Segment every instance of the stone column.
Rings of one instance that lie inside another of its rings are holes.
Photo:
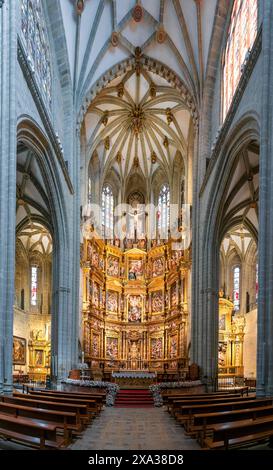
[[[19,16],[17,11],[19,3],[15,0],[0,1],[0,86],[0,227],[0,312],[0,393],[12,390],[12,366],[13,344],[13,322],[15,249],[16,207],[16,83],[17,37],[17,20]]]
[[[273,20],[273,5],[271,0],[264,0],[262,48],[263,71],[261,84],[262,88],[262,107],[261,130],[259,197],[259,285],[258,308],[257,366],[257,396],[273,396],[273,250],[272,246],[273,234],[273,213],[272,209],[273,193],[273,162],[272,158],[273,148],[273,137],[272,133],[273,119],[273,64],[272,60],[273,38],[272,22]]]

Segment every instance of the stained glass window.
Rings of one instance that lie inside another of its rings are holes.
[[[52,88],[52,81],[50,61],[49,44],[46,27],[43,17],[43,13],[41,4],[41,0],[21,0],[21,28],[23,40],[28,56],[29,61],[35,74],[39,86],[46,103],[50,106],[51,104]]]
[[[240,306],[240,268],[239,266],[235,266],[233,270],[233,298],[234,310],[237,311],[239,310]]]
[[[114,218],[113,214],[114,210],[114,199],[112,190],[110,186],[106,184],[103,188],[102,193],[102,233],[104,238],[112,239],[113,237],[113,228]]]
[[[32,306],[36,306],[37,304],[37,297],[38,279],[38,267],[36,266],[32,266],[31,269],[31,304]]]
[[[168,238],[168,231],[170,224],[170,191],[169,186],[164,184],[161,188],[159,195],[158,202],[158,234],[159,238],[166,239]]]
[[[242,71],[242,67],[248,53],[251,49],[257,34],[257,0],[234,0],[230,23],[228,31],[227,40],[223,60],[223,119],[224,119],[228,111],[241,76]]]

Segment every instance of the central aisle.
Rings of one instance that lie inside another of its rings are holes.
[[[137,409],[131,408],[105,408],[84,433],[82,438],[78,439],[70,448],[74,450],[99,450],[103,449],[108,450],[136,450],[140,449],[145,450],[201,450],[196,441],[185,435],[182,427],[173,420],[164,408]]]

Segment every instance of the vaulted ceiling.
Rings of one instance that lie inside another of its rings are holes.
[[[244,260],[247,254],[254,245],[257,249],[257,244],[253,237],[253,234],[242,225],[234,227],[227,232],[223,241],[222,240],[221,249],[226,258],[235,253],[243,260]]]
[[[248,146],[241,151],[234,163],[227,192],[223,210],[223,215],[222,226],[230,228],[239,224],[247,228],[252,233],[252,237],[257,237],[258,231],[259,209],[259,148],[256,142],[251,142]]]
[[[136,47],[140,47],[142,52],[146,56],[157,60],[169,67],[182,79],[194,98],[198,102],[205,74],[216,8],[217,0],[144,0],[140,1],[132,0],[60,0],[67,42],[71,73],[79,105],[89,90],[104,73],[118,63],[132,56]]]
[[[38,253],[46,257],[50,256],[52,252],[52,239],[50,234],[48,230],[42,224],[31,221],[23,227],[17,234],[17,241],[19,240],[24,248],[25,253],[29,257]]]
[[[34,152],[23,144],[19,142],[17,149],[17,171],[16,194],[16,222],[19,231],[27,226],[30,227],[34,222],[42,225],[46,224],[49,229],[50,225],[51,218],[50,213],[50,206],[48,198],[47,190],[41,170],[36,156]],[[40,231],[42,234],[43,230]]]
[[[102,181],[111,167],[120,175],[121,181],[125,181],[131,173],[137,171],[142,173],[148,180],[160,165],[169,181],[175,157],[180,158],[180,166],[184,167],[184,160],[187,156],[188,138],[190,127],[190,113],[180,94],[169,85],[167,81],[154,73],[147,71],[140,67],[140,69],[128,71],[125,75],[114,80],[95,98],[86,114],[85,121],[87,143],[87,155],[89,159],[95,153],[99,157]]]

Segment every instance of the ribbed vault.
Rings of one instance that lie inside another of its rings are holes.
[[[100,161],[102,181],[111,167],[120,175],[121,181],[125,181],[132,171],[140,171],[144,177],[149,179],[158,167],[162,167],[168,178],[172,172],[175,157],[180,153],[181,166],[185,166],[185,160],[187,156],[191,117],[188,108],[179,92],[169,85],[167,81],[155,73],[146,71],[141,67],[129,71],[121,77],[114,80],[98,94],[90,106],[85,118],[85,124],[87,143],[87,154],[91,157],[96,152]]]

